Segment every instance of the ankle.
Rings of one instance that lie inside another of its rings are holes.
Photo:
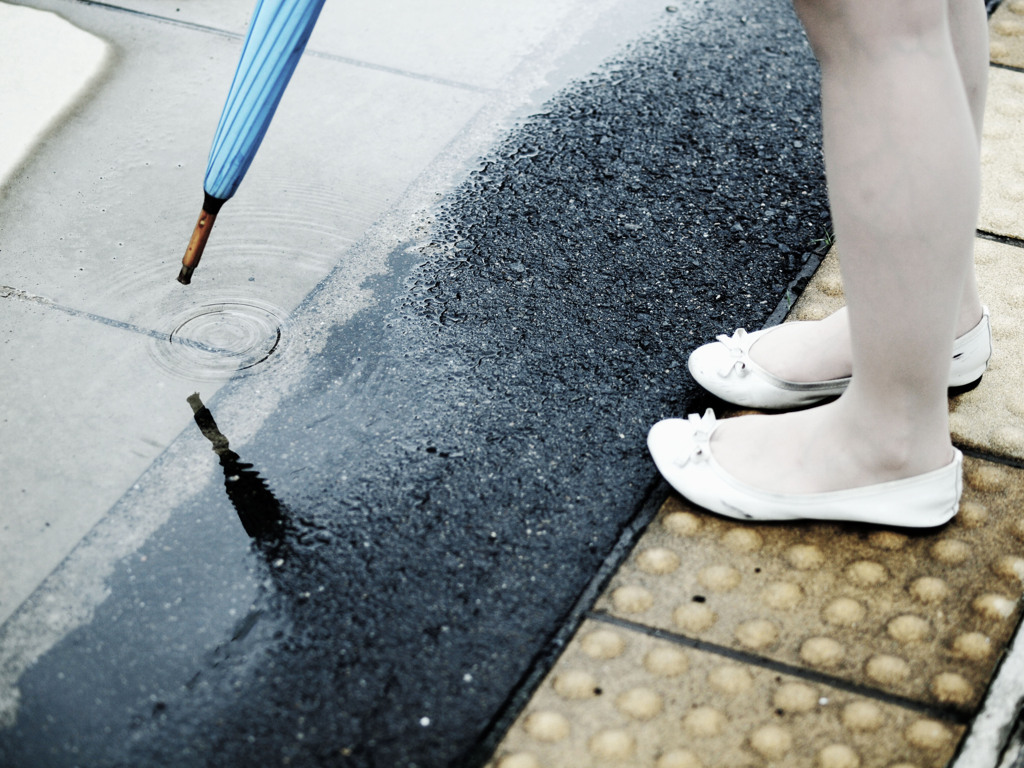
[[[948,424],[948,411],[944,409],[924,409],[916,398],[905,398],[901,408],[900,398],[888,397],[883,408],[872,408],[870,404],[857,403],[857,390],[852,387],[835,404],[836,434],[849,447],[852,461],[865,472],[887,480],[896,480],[921,474],[944,466],[951,460],[953,453]]]
[[[798,322],[787,323],[760,338],[750,349],[751,359],[766,370],[782,379],[799,382],[814,382],[845,378],[851,374],[850,349],[848,326],[843,312],[839,317],[834,315],[821,321]]]
[[[970,301],[964,301],[961,305],[956,328],[956,338],[962,336],[975,328],[981,320],[984,312],[984,308],[979,298],[975,297]]]

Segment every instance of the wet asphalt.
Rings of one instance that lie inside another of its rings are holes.
[[[22,676],[18,725],[0,733],[0,766],[479,766],[536,676],[552,663],[622,539],[664,494],[643,444],[649,424],[705,405],[684,367],[689,350],[718,333],[761,326],[775,313],[789,286],[816,264],[815,248],[829,226],[820,147],[817,68],[786,0],[751,5],[731,0],[692,3],[586,80],[573,83],[510,132],[431,215],[431,229],[394,249],[390,273],[371,282],[377,302],[334,331],[301,382],[249,442],[235,447],[216,425],[218,398],[190,403],[222,475],[174,514],[140,551],[120,564],[91,622],[70,634]],[[243,398],[256,377],[228,384],[230,396]]]

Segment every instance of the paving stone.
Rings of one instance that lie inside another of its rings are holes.
[[[991,67],[982,145],[982,190],[979,229],[1000,235],[1024,239],[1024,73]],[[1024,16],[1020,23],[1024,25]]]
[[[741,767],[766,765],[835,768],[843,766],[942,766],[947,764],[963,731],[963,726],[889,702],[832,687],[824,683],[755,666],[600,621],[586,621],[500,745],[489,768],[556,768],[615,765],[646,766],[657,768]]]
[[[976,388],[950,400],[950,422],[955,442],[968,447],[1016,460],[1024,460],[1024,394],[1019,383],[1024,379],[1024,332],[1019,321],[1019,309],[1024,303],[1024,289],[1019,278],[1021,266],[1024,261],[1024,248],[980,239],[976,243],[975,260],[983,301],[990,307],[993,336],[993,357],[980,385]]]
[[[672,496],[596,605],[597,609],[617,617],[745,653],[812,670],[932,706],[969,713],[978,705],[998,660],[1015,627],[1024,574],[1024,471],[968,458],[962,512],[944,529],[924,533],[832,524],[735,524]]]
[[[990,23],[990,57],[992,62],[1004,65],[1024,68],[1024,0],[1010,0],[1001,3],[992,16]]]
[[[788,315],[787,320],[820,320],[845,306],[837,247],[833,245]]]

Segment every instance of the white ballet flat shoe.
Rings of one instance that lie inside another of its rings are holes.
[[[741,482],[726,472],[716,461],[710,450],[711,437],[718,424],[710,408],[703,417],[691,415],[686,419],[668,419],[653,425],[648,437],[648,448],[659,470],[672,487],[689,500],[711,511],[736,519],[750,521],[779,521],[805,519],[866,523],[911,528],[928,528],[942,525],[957,514],[962,488],[962,453],[956,449],[953,461],[942,468],[910,478],[841,491],[809,494],[786,494],[762,491]]]
[[[688,367],[694,379],[709,392],[730,403],[751,408],[781,410],[808,406],[842,394],[852,377],[813,382],[796,382],[779,378],[750,359],[749,352],[756,340],[779,326],[752,333],[740,328],[731,336],[719,335],[716,341],[697,348],[689,357]],[[977,382],[985,372],[992,353],[991,331],[988,308],[984,307],[983,319],[971,330],[954,341],[948,387],[959,388]]]

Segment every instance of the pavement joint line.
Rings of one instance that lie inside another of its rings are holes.
[[[625,619],[600,611],[591,611],[587,618],[683,646],[733,660],[741,663],[824,685],[959,725],[968,725],[976,713],[936,706],[911,698],[889,693],[813,670],[763,657],[737,649],[697,639]]]
[[[979,238],[1002,244],[1019,248],[1024,248],[1024,239],[1006,235],[999,234],[982,230],[977,230],[976,235]],[[1020,71],[1024,74],[1024,69]]]
[[[158,331],[90,312],[59,304],[45,297],[34,295],[6,285],[0,285],[0,298],[11,298],[55,310],[70,316],[96,322],[120,330],[127,331],[172,344],[178,344],[212,354],[231,355],[232,351]]]
[[[1018,469],[1024,469],[1024,459],[990,453],[977,448],[968,447],[958,443],[953,443],[965,456],[993,463]]]
[[[581,593],[556,632],[530,662],[523,675],[485,729],[475,745],[456,766],[467,768],[483,765],[498,747],[579,630],[585,620],[592,617],[593,607],[608,584],[632,552],[643,534],[656,517],[664,502],[669,486],[657,476],[652,482],[640,505],[623,529],[618,539],[591,580]]]
[[[357,67],[370,69],[440,85],[482,94],[494,95],[500,93],[500,89],[485,87],[439,77],[412,72],[398,68],[390,67],[323,51],[309,50],[306,54],[314,57],[346,64]]]
[[[216,34],[234,39],[243,39],[244,35],[239,33],[212,26],[184,20],[168,17],[97,0],[76,0],[79,4],[126,13],[148,19],[161,21],[185,28]]]
[[[490,94],[500,93],[498,89],[488,88],[450,79],[433,76],[343,56],[313,49],[306,49],[304,55],[395,75],[477,93]],[[222,28],[134,9],[100,0],[75,0],[80,4],[97,7],[108,10],[126,13],[147,19],[163,22],[198,31],[215,34],[237,40],[244,40],[245,34],[231,31]]]
[[[1020,73],[1024,73],[1024,67],[1020,67],[1016,66],[993,61],[990,61],[990,67],[1007,70],[1014,72]]]
[[[815,251],[813,258],[809,258],[802,268],[790,282],[776,307],[764,323],[764,327],[770,327],[782,323],[789,314],[808,283],[818,269],[826,254]]]

